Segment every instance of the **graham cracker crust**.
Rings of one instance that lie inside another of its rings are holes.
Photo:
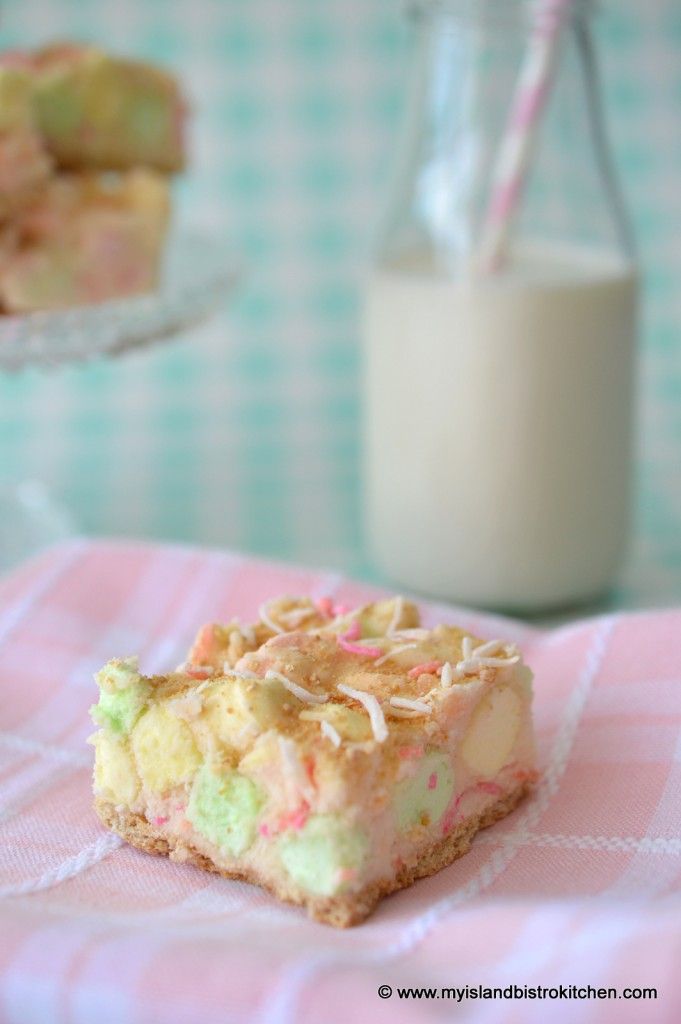
[[[242,880],[259,886],[281,901],[305,907],[310,917],[316,921],[340,928],[356,925],[365,920],[383,897],[413,884],[417,880],[437,873],[467,852],[476,833],[502,819],[511,812],[532,788],[530,782],[524,780],[516,788],[494,803],[478,816],[462,823],[444,838],[435,842],[411,863],[403,865],[395,876],[372,883],[359,892],[330,898],[307,897],[293,886],[272,884],[248,868],[226,869],[217,865],[181,837],[164,834],[140,814],[119,809],[109,802],[96,798],[94,808],[103,824],[133,846],[147,853],[168,857],[176,862],[187,863],[230,879]]]

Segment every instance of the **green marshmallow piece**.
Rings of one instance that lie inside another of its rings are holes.
[[[332,896],[346,886],[347,882],[342,876],[343,870],[356,870],[360,868],[366,856],[369,844],[365,833],[357,827],[348,826],[335,816],[329,814],[311,816],[300,831],[285,834],[279,841],[279,851],[282,863],[292,879],[305,890],[316,895]]]
[[[204,765],[195,778],[187,810],[187,817],[197,830],[216,846],[234,856],[239,856],[250,847],[255,838],[258,817],[264,802],[264,798],[258,786],[249,779],[233,770],[216,772]]]
[[[164,99],[151,96],[140,96],[135,98],[126,111],[127,119],[131,136],[139,142],[151,141],[155,145],[162,144],[170,132],[170,128],[167,105]]]
[[[138,677],[136,681],[122,689],[112,690],[101,689],[99,703],[91,708],[91,717],[95,723],[118,734],[128,734],[132,729],[140,715],[145,705],[148,693],[148,685]]]
[[[82,98],[69,80],[63,82],[52,76],[46,76],[45,80],[36,87],[34,98],[35,111],[40,129],[48,138],[61,138],[74,134],[80,128],[84,113]]]
[[[442,752],[435,751],[425,755],[420,762],[414,775],[397,784],[395,796],[395,806],[398,828],[404,832],[418,825],[431,825],[437,823],[443,815],[450,801],[454,786],[454,774],[449,756]]]

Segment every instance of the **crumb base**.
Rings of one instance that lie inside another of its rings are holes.
[[[365,920],[383,897],[411,885],[420,878],[433,875],[449,865],[468,851],[476,833],[502,819],[512,811],[531,789],[531,783],[524,781],[477,816],[467,819],[445,837],[419,853],[412,863],[405,864],[393,877],[377,880],[358,892],[326,898],[302,895],[299,890],[287,887],[285,883],[273,884],[248,868],[219,866],[181,837],[164,833],[153,825],[141,814],[121,809],[107,801],[97,798],[94,807],[102,823],[136,848],[153,855],[166,856],[177,862],[187,863],[230,879],[244,881],[258,885],[281,901],[304,906],[312,919],[339,928],[353,926]]]

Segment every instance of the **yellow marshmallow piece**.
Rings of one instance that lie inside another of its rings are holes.
[[[472,770],[484,776],[493,776],[506,764],[517,737],[520,725],[522,708],[521,698],[513,687],[494,687],[480,702],[474,711],[460,747],[461,755]]]
[[[155,705],[143,714],[133,729],[131,741],[139,773],[146,787],[155,792],[162,793],[190,779],[195,773],[201,762],[201,756],[189,727],[161,705]]]

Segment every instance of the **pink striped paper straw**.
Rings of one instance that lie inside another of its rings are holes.
[[[491,197],[483,225],[478,258],[479,269],[487,273],[497,271],[504,263],[512,223],[521,199],[542,112],[551,88],[561,29],[573,0],[540,0],[498,156],[492,182]]]

